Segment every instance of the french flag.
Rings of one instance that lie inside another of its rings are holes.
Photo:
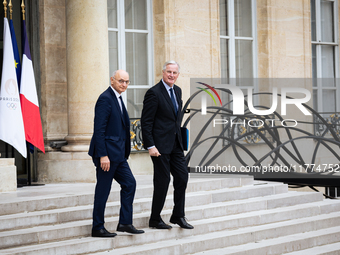
[[[23,20],[23,47],[22,68],[20,88],[20,98],[24,125],[26,141],[38,148],[45,153],[44,142],[41,121],[38,99],[31,56],[26,31],[26,27],[25,20]]]
[[[14,147],[25,159],[27,155],[25,136],[24,127],[19,96],[19,92],[16,73],[14,56],[9,24],[7,18],[4,18],[3,43],[3,58],[2,73],[0,91],[0,139]]]

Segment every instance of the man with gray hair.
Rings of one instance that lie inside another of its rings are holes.
[[[167,61],[163,67],[163,79],[157,84],[147,91],[144,98],[141,122],[144,147],[148,150],[154,165],[154,175],[153,182],[154,186],[151,216],[149,222],[149,227],[160,229],[170,229],[172,227],[164,222],[160,215],[164,205],[170,180],[170,172],[173,176],[174,196],[174,205],[170,222],[176,224],[183,228],[190,229],[194,228],[185,220],[185,195],[188,179],[188,173],[185,162],[181,133],[182,107],[182,93],[180,88],[174,84],[179,76],[180,71],[180,67],[178,63],[174,61]]]

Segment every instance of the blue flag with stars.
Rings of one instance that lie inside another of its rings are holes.
[[[17,81],[18,86],[20,91],[21,70],[20,57],[18,49],[16,37],[13,24],[13,20],[9,20],[9,24],[12,41],[14,57],[16,71]]]

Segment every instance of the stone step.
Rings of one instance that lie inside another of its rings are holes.
[[[176,238],[169,240],[160,241],[152,243],[129,246],[121,248],[117,247],[110,251],[92,253],[97,255],[110,254],[137,254],[141,255],[166,254],[188,254],[200,252],[203,254],[211,253],[209,254],[234,254],[240,255],[249,254],[282,254],[282,249],[286,248],[287,243],[282,245],[282,239],[286,238],[292,241],[292,236],[296,237],[308,235],[312,236],[313,242],[299,242],[300,247],[308,248],[315,245],[315,237],[319,238],[318,244],[324,243],[326,244],[340,241],[340,213],[337,212],[326,215],[322,215],[305,218],[257,226],[247,227],[241,229],[216,231],[206,229],[206,234],[191,236],[183,236],[183,233],[189,230],[183,230],[179,228],[175,228],[177,232]],[[259,252],[248,252],[252,245],[259,246],[265,242],[267,247]],[[243,244],[245,247],[238,250],[239,252],[235,253],[234,246],[240,246]],[[135,243],[137,238],[133,238],[131,243]],[[218,249],[223,249],[221,253]],[[271,248],[275,245],[278,247]]]
[[[241,245],[229,246],[224,248],[208,250],[190,254],[199,255],[214,255],[218,254],[231,255],[261,255],[266,254],[305,255],[323,254],[324,255],[339,255],[340,247],[340,230],[339,226],[328,228],[281,237],[258,241]]]
[[[290,192],[285,194],[280,194],[264,197],[258,197],[240,200],[225,202],[220,202],[203,205],[193,206],[186,208],[186,217],[191,220],[205,219],[230,215],[238,215],[242,213],[261,211],[261,212],[272,209],[284,210],[285,206],[289,210],[294,209],[307,208],[311,211],[313,211],[318,214],[333,212],[340,210],[340,201],[335,205],[334,203],[330,204],[324,203],[320,194],[307,192],[303,193],[295,192]],[[169,221],[172,211],[163,211],[162,216],[163,220]],[[287,205],[283,205],[282,201],[288,201]],[[292,207],[296,205],[296,208]]]
[[[301,205],[292,206],[285,208],[274,208],[276,209],[249,212],[241,214],[201,219],[190,221],[196,228],[193,230],[184,230],[176,226],[171,230],[157,230],[146,228],[146,234],[133,236],[128,234],[118,233],[119,236],[113,239],[107,239],[107,243],[104,244],[96,238],[89,238],[87,242],[93,242],[93,246],[98,248],[92,249],[88,252],[122,247],[131,245],[131,243],[142,246],[153,242],[172,239],[172,243],[176,243],[174,239],[181,238],[193,238],[192,235],[200,235],[214,231],[265,224],[268,224],[284,220],[293,222],[289,226],[294,229],[301,228],[294,226],[300,223],[292,220],[302,217],[308,217],[309,220],[301,219],[300,220],[310,225],[323,220],[329,225],[332,220],[331,225],[340,224],[340,214],[335,215],[329,214],[327,221],[322,214],[317,219],[315,215],[325,212],[336,211],[340,208],[340,200],[337,206],[330,206],[326,203],[318,202]],[[70,252],[66,254],[83,254],[79,250],[84,249],[83,244],[84,238],[72,240],[55,242],[46,244],[15,248],[4,250],[0,250],[2,252],[13,254],[19,254],[24,251],[27,254],[54,254],[50,251],[59,251],[55,254],[64,254],[62,252],[67,246]],[[53,233],[64,238],[73,238],[67,234],[72,231],[78,230],[82,232],[85,222],[77,226],[73,225],[73,230],[66,231],[65,226],[56,226],[53,228],[42,228],[35,233],[39,242],[52,241],[44,239],[45,236],[50,237]],[[109,230],[114,229],[117,224],[118,217],[111,218],[107,221],[106,225]],[[149,213],[144,213],[134,216],[139,219],[147,223],[148,219]],[[91,221],[88,221],[88,230],[82,233],[84,235],[89,234]],[[19,236],[15,231],[6,235]],[[171,209],[164,212],[170,218]],[[188,212],[189,218],[192,212]],[[18,241],[23,244],[24,240]],[[98,242],[102,245],[97,247]],[[276,231],[271,228],[270,231]],[[1,246],[6,245],[4,242]]]
[[[37,226],[26,229],[11,230],[0,232],[0,247],[13,247],[20,244],[25,245],[31,243],[37,243],[46,242],[54,240],[58,240],[64,238],[72,238],[90,235],[92,221],[88,219],[59,224],[43,226]],[[252,198],[254,194],[269,195],[274,194],[276,186],[281,191],[280,184],[274,182],[273,184],[235,188],[227,188],[218,190],[191,192],[188,195],[186,199],[188,207],[212,203],[215,203],[214,198],[219,196],[225,195],[224,193],[232,192],[234,195],[240,193],[242,198],[245,199],[247,194]],[[134,224],[139,227],[142,226],[147,226],[148,222],[149,212],[151,204],[151,198],[142,198],[137,205],[141,211],[147,212],[143,218],[138,218],[134,213]],[[106,227],[113,230],[117,224],[118,216],[117,216],[106,219]],[[301,201],[303,201],[306,196],[308,201],[317,201],[320,197],[315,195],[319,193],[306,193],[305,196],[301,196]],[[167,196],[166,208],[172,208],[172,195]],[[292,196],[290,200],[294,200],[294,192]],[[120,208],[117,203],[116,209]],[[234,194],[235,190],[240,191],[235,193]],[[147,205],[147,208],[141,208]],[[248,190],[248,192],[244,192],[244,190]],[[283,200],[282,198],[277,200]]]
[[[25,187],[17,192],[4,193],[0,194],[0,215],[5,215],[28,212],[33,212],[54,209],[78,206],[94,204],[93,203],[95,184],[87,184],[86,190],[84,190],[84,184],[78,184],[48,184],[44,186],[36,187]],[[219,179],[217,178],[190,178],[187,189],[187,193],[191,192],[209,190],[214,190],[222,188],[228,188],[246,186],[252,185],[254,181],[252,177],[241,177],[236,175]],[[152,180],[152,176],[136,176],[137,184],[137,191],[135,195],[135,199],[151,197],[153,192]],[[118,183],[114,182],[108,202],[120,201],[120,188]],[[32,190],[34,190],[34,196],[29,197],[25,193],[26,189],[31,189],[29,194],[32,194]],[[173,191],[172,184],[170,183],[169,192]],[[71,185],[72,191],[67,191]]]
[[[82,254],[86,254],[99,251],[112,249],[114,246],[115,240],[113,240],[119,236],[111,239],[109,238],[102,238],[82,237],[77,239],[73,239],[56,242],[49,243],[45,243],[15,248],[2,250],[0,248],[0,254],[3,255],[39,255],[59,255],[64,254],[71,255]]]
[[[298,234],[302,232],[312,232],[333,227],[340,227],[340,201],[323,200],[322,194],[311,192],[288,192],[288,186],[281,183],[262,181],[254,181],[252,177],[238,176],[231,176],[220,178],[207,178],[190,174],[186,198],[186,216],[191,224],[196,227],[192,230],[182,229],[175,225],[172,230],[163,230],[151,229],[147,227],[150,214],[152,191],[152,176],[136,177],[137,183],[136,197],[134,203],[134,225],[139,228],[143,228],[146,233],[141,235],[134,235],[118,232],[118,237],[107,239],[89,237],[91,231],[94,184],[87,185],[85,191],[80,189],[81,185],[77,186],[70,192],[63,191],[58,185],[49,187],[49,193],[40,195],[44,188],[33,189],[37,196],[30,196],[19,192],[17,198],[10,201],[11,193],[5,200],[1,193],[0,196],[0,208],[6,208],[14,214],[0,216],[0,254],[86,254],[90,253],[101,254],[123,254],[185,254],[226,247],[225,245],[211,247],[209,243],[229,243],[233,245],[246,245],[257,240],[274,239]],[[118,222],[119,204],[119,185],[114,182],[107,207],[105,227],[114,233]],[[173,205],[172,186],[170,186],[162,216],[165,222],[169,221]],[[183,244],[178,246],[179,239]],[[44,202],[39,206],[39,200]]]
[[[340,242],[336,242],[338,243],[334,243],[311,248],[300,251],[291,252],[289,253],[285,253],[285,255],[307,255],[305,254],[312,255],[339,255],[340,253]]]
[[[54,209],[41,211],[20,213],[18,214],[4,215],[0,216],[0,231],[19,229],[36,226],[52,224],[57,224],[88,219],[92,219],[92,211],[93,205],[86,205],[67,208]],[[260,196],[266,196],[283,193],[286,192],[287,186],[279,183],[268,183],[263,185],[236,187],[238,188],[223,188],[216,190],[191,191],[187,193],[186,200],[186,205],[187,207],[212,203],[216,202],[220,202],[221,198],[224,200],[230,200],[245,199],[249,197]],[[150,211],[152,198],[150,196],[145,198],[138,198],[134,200],[134,212],[136,213]],[[106,209],[106,217],[116,216],[119,214],[120,204],[119,200],[114,202],[108,202]],[[318,201],[314,199],[322,199],[319,193],[309,193],[296,199],[301,203],[303,199],[307,199],[307,201]],[[164,208],[172,208],[173,204],[173,196],[168,194]],[[282,201],[286,201],[286,203],[293,203],[294,199],[294,195],[289,195],[288,198],[283,197],[278,203],[282,203]],[[270,203],[273,204],[275,199],[273,198]],[[196,187],[195,185],[191,185],[192,187]],[[135,192],[138,193],[139,189]]]

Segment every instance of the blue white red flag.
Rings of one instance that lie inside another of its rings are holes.
[[[26,147],[25,134],[23,120],[19,95],[14,58],[12,41],[11,38],[10,30],[7,18],[4,18],[3,45],[3,59],[1,83],[0,94],[0,139],[14,147],[25,159],[27,155]]]
[[[38,148],[45,153],[42,127],[38,100],[35,80],[33,66],[26,31],[25,19],[23,22],[23,46],[22,69],[21,77],[20,94],[21,106],[26,137],[26,141]]]

